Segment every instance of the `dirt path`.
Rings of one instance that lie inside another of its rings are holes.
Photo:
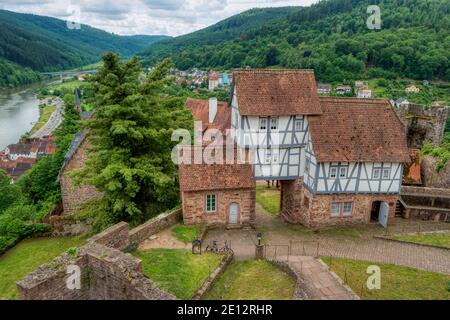
[[[163,231],[152,237],[151,237],[140,244],[138,248],[139,250],[162,249],[184,249],[191,250],[191,244],[186,244],[173,237],[172,232],[172,228],[168,228]]]

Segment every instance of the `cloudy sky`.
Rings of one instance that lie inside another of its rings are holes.
[[[125,35],[142,34],[162,34],[174,36],[191,32],[203,28],[242,11],[255,7],[306,6],[318,0],[194,0],[0,0],[0,9],[55,17],[66,20],[75,20],[78,15],[81,23],[97,27],[112,32]]]

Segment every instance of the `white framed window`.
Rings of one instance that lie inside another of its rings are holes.
[[[347,171],[348,171],[346,167],[341,167],[339,170],[339,177],[341,178],[345,178],[343,179],[347,178]]]
[[[304,123],[303,119],[296,119],[295,122],[295,131],[299,132],[304,130]]]
[[[260,131],[266,131],[267,129],[267,125],[268,119],[266,118],[260,118],[259,123],[260,121],[260,126],[259,124]]]
[[[373,171],[372,178],[375,179],[379,179],[381,174],[381,169],[379,168],[374,168]]]
[[[206,197],[206,211],[209,213],[216,212],[217,210],[217,195],[215,194],[207,194]]]
[[[278,118],[271,118],[270,123],[270,127],[272,131],[274,131],[278,130]]]
[[[266,164],[270,164],[272,161],[272,154],[271,150],[266,150],[265,155],[265,162]]]
[[[340,217],[341,213],[341,203],[332,203],[331,206],[331,216],[334,217]]]
[[[342,211],[343,216],[348,217],[348,216],[352,216],[353,210],[353,202],[345,202],[343,205],[343,213]]]
[[[330,170],[330,178],[334,178],[333,179],[337,178],[338,170],[338,168],[336,167],[331,167]]]
[[[391,177],[391,169],[389,168],[385,169],[383,169],[383,173],[382,178],[386,180],[389,180]]]

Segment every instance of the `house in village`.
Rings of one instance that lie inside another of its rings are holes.
[[[331,94],[332,89],[332,85],[330,84],[320,84],[320,82],[317,86],[318,90],[318,94],[321,95],[327,95]]]
[[[420,92],[420,88],[413,84],[408,85],[405,89],[405,92],[408,93],[418,93]]]
[[[214,70],[210,72],[208,76],[208,88],[210,91],[214,91],[215,89],[219,87],[220,83],[220,77],[218,73]]]
[[[351,93],[352,89],[352,87],[348,85],[342,85],[337,87],[336,88],[336,93],[340,95],[343,95]]]
[[[403,164],[410,160],[404,127],[387,100],[319,97],[313,71],[305,70],[238,70],[234,76],[231,99],[228,108],[217,109],[205,102],[197,102],[203,119],[208,118],[209,125],[218,126],[217,119],[231,119],[219,126],[233,128],[233,142],[236,152],[247,155],[244,162],[236,161],[232,164],[180,164],[179,168],[184,220],[187,225],[201,223],[213,225],[240,226],[253,223],[255,203],[255,182],[259,180],[278,180],[281,184],[281,216],[285,221],[315,228],[361,223],[379,222],[386,226],[390,217],[395,216],[395,210],[402,184]],[[214,117],[205,116],[213,111]],[[188,103],[192,111],[192,99]],[[194,113],[198,120],[200,115]]]
[[[368,99],[372,98],[372,90],[368,89],[362,89],[357,91],[357,98],[362,99]]]

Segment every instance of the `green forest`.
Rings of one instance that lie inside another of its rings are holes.
[[[245,67],[278,67],[315,69],[317,78],[321,81],[342,81],[360,78],[384,78],[391,79],[401,77],[417,79],[433,79],[450,80],[450,7],[447,0],[329,0],[320,2],[307,8],[283,8],[284,15],[280,17],[267,18],[265,24],[261,25],[241,21],[257,19],[258,15],[246,12],[209,28],[187,35],[153,44],[141,53],[145,63],[150,65],[166,57],[171,57],[179,69],[195,67],[226,69]],[[381,9],[382,30],[368,30],[366,23],[368,18],[367,7],[373,4],[379,5]],[[240,26],[230,33],[216,31],[225,29],[233,20]]]
[[[65,21],[53,18],[27,14],[16,13],[0,9],[0,87],[13,86],[20,84],[27,84],[37,80],[38,74],[32,71],[47,72],[71,69],[98,62],[102,54],[110,51],[119,52],[126,58],[131,56],[145,47],[157,41],[168,38],[164,36],[120,36],[84,25],[79,29],[69,29]]]

